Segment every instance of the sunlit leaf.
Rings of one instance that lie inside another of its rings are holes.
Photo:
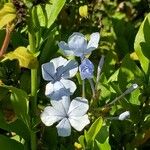
[[[130,57],[128,54],[123,60],[120,68],[118,76],[119,85],[123,91],[124,90],[126,89],[127,82],[128,83],[133,82],[131,83],[136,82],[138,84],[142,84],[143,80],[143,74],[142,72],[136,64]]]
[[[48,28],[53,24],[62,8],[64,5],[66,1],[67,0],[50,0],[50,3],[43,5],[38,5],[33,8],[34,9],[33,12],[34,10],[33,15],[34,21],[39,25],[43,27],[47,27]]]
[[[14,59],[18,59],[19,61],[20,66],[23,67],[31,69],[34,69],[38,67],[38,63],[37,58],[33,56],[34,55],[30,53],[27,48],[23,47],[18,47],[17,49],[12,52],[8,53],[5,55],[5,59],[3,60],[8,59],[12,60]]]
[[[87,17],[88,15],[88,6],[86,5],[82,6],[80,6],[79,11],[80,16],[83,17]]]
[[[91,126],[89,130],[86,132],[85,131],[86,135],[85,133],[85,138],[88,144],[89,141],[89,143],[93,141],[99,132],[102,126],[103,122],[102,118],[98,118]]]
[[[147,54],[149,53],[149,44],[148,47],[146,43],[149,43],[150,37],[149,30],[150,32],[150,13],[149,13],[144,20],[140,27],[135,39],[134,48],[136,53],[139,58],[139,60],[143,69],[145,73],[148,73],[149,65],[149,54],[147,58]],[[143,44],[144,43],[146,44]]]
[[[134,52],[130,54],[130,58],[133,60],[139,60],[138,56],[137,56],[136,52]]]
[[[16,17],[16,10],[13,4],[11,3],[6,3],[0,11],[0,30],[2,28],[9,23],[13,21]]]
[[[102,73],[106,75],[104,76],[106,76],[108,80],[113,73],[114,75],[114,73],[116,70],[115,66],[117,62],[117,58],[118,59],[116,54],[113,52],[109,52],[106,56],[104,62],[103,69]]]
[[[111,147],[110,147],[108,139],[103,143],[101,143],[96,140],[97,147],[101,150],[111,150]]]

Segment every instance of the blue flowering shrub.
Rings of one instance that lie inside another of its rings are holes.
[[[119,0],[113,1],[109,0],[105,1],[99,0],[92,1],[82,0],[77,1],[67,0],[1,0],[0,3],[0,149],[5,150],[125,150],[138,150],[150,149],[150,54],[150,35],[150,24],[149,1],[143,0]]]

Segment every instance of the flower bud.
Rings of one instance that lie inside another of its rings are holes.
[[[118,118],[119,120],[123,120],[127,119],[130,115],[130,112],[128,111],[124,111],[126,112],[121,113]]]
[[[81,77],[82,80],[87,79],[89,79],[93,77],[94,67],[93,63],[88,59],[86,58],[81,62],[81,66],[80,64],[79,69]]]
[[[137,84],[133,84],[122,94],[126,94],[125,95],[130,93],[139,87],[138,86]]]

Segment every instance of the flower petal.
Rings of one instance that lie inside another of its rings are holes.
[[[46,85],[45,94],[45,95],[53,100],[60,100],[63,96],[67,96],[70,95],[69,89],[66,89],[63,84],[59,81],[54,82],[56,83],[51,83],[51,82]]]
[[[70,136],[71,132],[71,126],[68,119],[67,118],[63,118],[65,119],[62,119],[58,125],[56,126],[58,133],[59,136],[65,137]]]
[[[69,94],[70,96],[71,95],[75,92],[76,88],[76,85],[73,81],[65,79],[61,79],[60,81],[64,86],[66,90],[67,91],[69,90]],[[68,96],[68,95],[64,95],[64,96]],[[68,93],[68,92],[65,92],[67,93]]]
[[[78,69],[78,65],[77,61],[73,60],[69,60],[71,61],[67,61],[65,65],[64,63],[64,67],[61,68],[58,72],[58,76],[62,77],[68,79],[66,78],[71,78],[72,77],[77,73]]]
[[[51,62],[46,63],[42,64],[42,73],[43,79],[47,81],[51,81],[55,80],[55,75],[56,71],[53,63]]]
[[[60,80],[59,71],[60,70],[64,67],[65,64],[66,66],[67,60],[68,59],[64,59],[64,58],[60,56],[60,57],[55,58],[50,61],[51,62],[45,63],[42,65],[42,74],[43,78],[47,81],[55,81]]]
[[[40,117],[41,117],[42,122],[47,126],[51,126],[52,125],[56,122],[62,119],[63,117],[64,119],[64,116],[61,112],[56,110],[52,107],[51,106],[47,106],[47,108],[46,106],[43,112],[42,112]]]
[[[53,107],[57,110],[62,112],[63,115],[64,113],[66,117],[67,115],[67,113],[69,109],[70,103],[70,97],[66,96],[63,96],[62,99],[58,100],[60,101],[52,100],[50,101]]]
[[[45,95],[49,97],[51,97],[52,93],[53,95],[54,89],[54,83],[53,85],[50,81],[46,86],[45,91]]]
[[[69,117],[69,120],[72,127],[78,131],[81,131],[84,127],[90,123],[89,118],[88,120],[88,115],[83,115],[85,116],[77,117]]]
[[[73,33],[69,38],[68,41],[69,48],[73,51],[75,56],[77,56],[82,57],[84,54],[85,49],[86,51],[87,46],[87,42],[83,34],[77,32]]]
[[[88,51],[87,49],[86,53],[90,53],[91,51],[96,49],[98,46],[98,45],[100,38],[100,34],[98,32],[94,32],[96,33],[91,34],[89,43],[88,43],[87,47]]]
[[[70,117],[80,117],[84,115],[87,111],[89,109],[88,100],[84,98],[80,97],[75,97],[77,98],[73,99],[71,103],[69,108],[68,115]]]
[[[55,83],[51,83],[51,82],[46,85],[45,95],[49,97],[53,100],[59,100],[64,96],[69,96],[73,94],[76,89],[76,86],[74,82],[69,80],[63,79],[59,80],[61,81],[56,81]]]
[[[62,41],[58,43],[59,48],[62,49],[65,55],[70,56],[74,55],[74,52],[71,50],[70,49],[67,43],[63,41]]]
[[[62,66],[62,67],[67,63],[67,59],[64,58],[60,56],[60,57],[55,58],[50,61],[51,62],[53,63],[55,70],[56,72],[58,68]]]

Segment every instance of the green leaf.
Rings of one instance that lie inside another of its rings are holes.
[[[118,56],[124,57],[124,55],[125,55],[129,52],[133,50],[134,39],[135,35],[135,29],[134,25],[133,25],[129,22],[124,21],[124,19],[120,19],[114,18],[112,20],[113,27],[116,37],[116,45],[115,49],[117,52]]]
[[[100,131],[98,135],[97,134],[95,142],[97,146],[100,150],[111,150],[111,148],[109,144],[109,127],[107,126],[103,126]]]
[[[43,33],[43,37],[41,38],[45,41],[42,41],[42,44],[40,49],[41,53],[39,60],[40,64],[42,64],[48,61],[49,61],[50,58],[54,56],[58,49],[58,46],[56,41],[58,41],[58,37],[57,33],[56,35],[57,31],[56,29],[52,29],[54,30],[49,32],[51,33]]]
[[[24,150],[24,148],[22,144],[5,136],[1,135],[0,136],[0,146],[2,150],[13,150],[11,149],[18,150]]]
[[[99,150],[111,150],[111,148],[107,137],[107,140],[103,143],[101,143],[96,140],[97,148],[98,146]]]
[[[97,119],[92,125],[88,131],[89,132],[85,132],[85,136],[86,142],[90,144],[93,140],[94,141],[95,138],[99,132],[101,128],[103,123],[103,119],[101,117]]]
[[[10,90],[11,94],[10,98],[14,109],[17,115],[27,126],[28,127],[29,127],[30,121],[28,111],[29,113],[29,98],[26,92],[20,89],[14,88],[16,87],[8,86],[3,86]]]
[[[81,135],[78,139],[78,140],[82,146],[83,149],[85,149],[85,139],[84,135]]]
[[[36,57],[34,57],[34,55],[29,52],[27,48],[23,47],[18,47],[17,49],[12,52],[6,54],[4,60],[8,59],[12,60],[14,59],[18,59],[20,66],[23,67],[30,69],[34,69],[38,67],[38,61]]]
[[[58,141],[57,136],[58,138],[56,128],[52,127],[46,127],[43,133],[43,140],[46,144],[47,146],[51,148],[51,150],[56,150],[57,149]]]
[[[50,1],[51,5],[47,5],[46,9],[47,13],[48,21],[48,28],[53,24],[57,17],[59,13],[64,5],[66,1],[67,0],[52,0]]]
[[[19,64],[18,60],[11,60],[13,61],[9,60],[5,60],[7,61],[0,62],[0,80],[1,80],[3,84],[10,85],[15,85],[15,87],[18,83],[18,82],[20,75],[21,70]]]
[[[141,93],[140,89],[137,89],[131,93],[130,96],[127,96],[128,101],[132,104],[139,105],[141,104],[139,100],[139,96]]]
[[[2,9],[0,11],[0,29],[4,27],[4,26],[13,21],[16,17],[16,9],[15,9],[13,4],[11,3],[6,3]]]
[[[0,128],[9,132],[14,132],[21,137],[27,141],[31,140],[30,139],[30,134],[28,129],[26,125],[20,120],[19,119],[13,122],[8,124],[9,123],[5,123],[7,122],[5,121],[3,116],[1,112],[0,113]]]
[[[5,98],[8,93],[8,89],[1,87],[0,88],[0,101]]]
[[[103,68],[103,72],[108,80],[113,73],[114,75],[115,70],[116,72],[115,64],[117,63],[117,59],[118,59],[116,54],[112,52],[110,52],[106,55],[105,60],[105,62]]]
[[[119,72],[118,76],[119,86],[121,87],[122,91],[126,90],[126,87],[127,83],[132,83],[134,82],[141,85],[142,83],[143,85],[143,77],[144,79],[143,75],[144,76],[142,72],[132,59],[131,59],[129,55],[126,55],[122,62]]]
[[[38,5],[33,8],[33,16],[35,24],[36,25],[37,23],[37,25],[39,24],[40,26],[50,28],[52,24],[53,24],[62,8],[64,5],[66,1],[67,0],[50,0],[50,3],[43,5]]]
[[[147,48],[147,43],[149,43],[150,41],[150,33],[149,35],[150,27],[150,12],[145,18],[140,27],[135,39],[134,48],[136,53],[139,58],[139,60],[144,71],[144,72],[148,74],[149,66],[149,55],[146,55],[149,53],[149,49]],[[145,44],[143,48],[143,43],[145,43],[146,45],[145,47]]]
[[[101,101],[105,101],[109,99],[110,99],[110,97],[112,93],[110,85],[105,84],[101,84],[100,87],[101,91],[100,98],[101,96]]]

